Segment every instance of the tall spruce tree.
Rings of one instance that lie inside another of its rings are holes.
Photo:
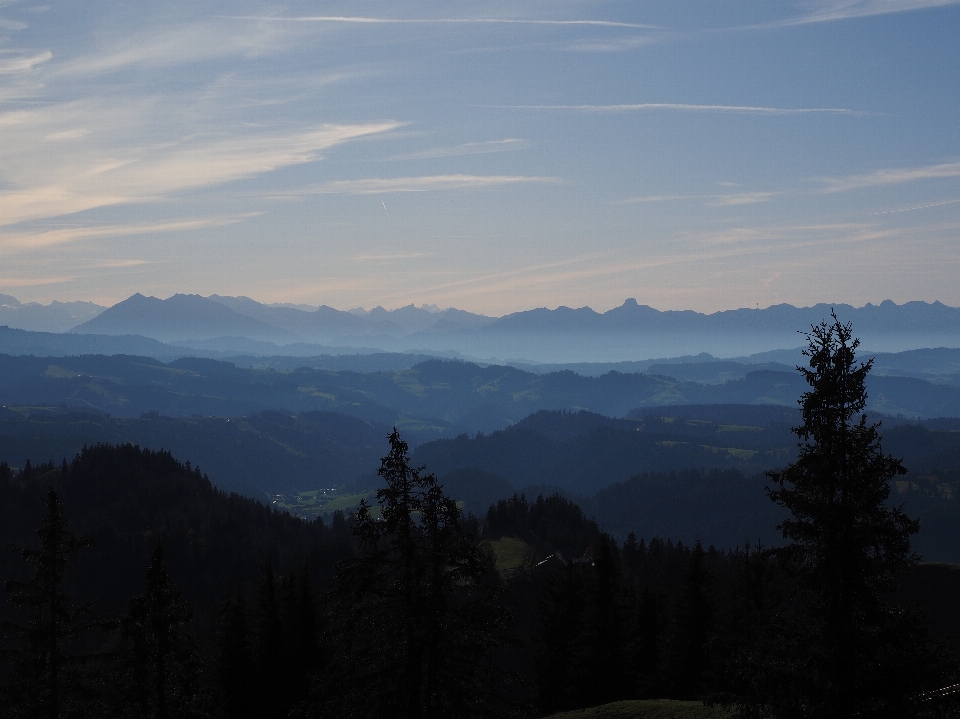
[[[421,719],[482,716],[504,709],[495,705],[495,694],[504,687],[504,675],[491,663],[491,656],[504,637],[506,614],[496,601],[499,588],[474,540],[462,531],[461,512],[455,501],[445,495],[435,477],[409,465],[408,447],[395,429],[389,438],[391,451],[382,459],[379,473],[386,485],[378,490],[375,510],[363,501],[356,515],[354,530],[359,544],[357,557],[341,565],[334,600],[335,655],[331,657],[315,696],[313,715],[327,715]]]
[[[910,536],[919,530],[918,522],[908,517],[900,506],[888,505],[891,479],[906,472],[900,460],[882,452],[879,424],[869,423],[864,412],[867,400],[865,381],[873,360],[857,364],[855,356],[860,341],[852,337],[851,324],[842,324],[833,313],[831,322],[813,326],[807,335],[809,366],[798,368],[811,388],[800,397],[803,424],[793,430],[800,439],[798,460],[783,470],[767,473],[774,484],[769,497],[791,514],[779,527],[788,543],[777,551],[778,559],[799,590],[800,619],[787,630],[781,625],[778,630],[790,645],[781,650],[800,653],[792,657],[793,671],[781,671],[759,691],[770,715],[796,717],[902,716],[909,711],[913,672],[901,671],[908,658],[905,647],[916,647],[916,624],[884,602],[884,597],[898,588],[898,575],[919,560],[910,547]],[[783,655],[775,659],[782,666]]]
[[[540,629],[537,646],[536,664],[537,668],[537,705],[542,715],[546,715],[588,706],[586,686],[589,675],[590,656],[585,640],[587,629],[589,597],[586,573],[569,561],[559,573],[546,581],[541,591],[539,603]]]
[[[127,716],[147,716],[162,719],[187,713],[195,713],[202,704],[203,694],[200,688],[202,676],[192,636],[185,629],[193,614],[192,609],[172,580],[164,555],[163,545],[159,541],[152,553],[146,576],[145,592],[130,600],[128,612],[122,623],[121,643],[118,651],[122,678],[118,708]]]
[[[14,606],[28,613],[27,624],[3,623],[4,634],[13,634],[19,640],[14,648],[7,651],[13,657],[13,674],[2,702],[10,709],[19,709],[22,715],[57,719],[76,704],[72,695],[80,682],[74,671],[83,658],[70,652],[70,645],[101,624],[94,616],[90,604],[74,605],[64,586],[64,579],[77,553],[94,544],[88,537],[77,537],[71,531],[61,503],[56,492],[51,488],[43,500],[47,512],[37,532],[40,542],[39,548],[22,547],[15,550],[32,566],[33,574],[27,581],[7,580],[4,585]]]
[[[227,719],[252,719],[256,714],[254,703],[254,673],[252,653],[253,638],[248,609],[242,591],[222,602],[218,615],[218,628],[216,641],[217,677],[219,692],[220,715]]]
[[[684,699],[699,698],[709,684],[710,665],[708,648],[715,631],[715,612],[713,592],[714,577],[707,566],[706,553],[698,539],[688,560],[686,570],[675,601],[672,631],[670,639],[672,656],[668,657],[668,670],[673,695]]]

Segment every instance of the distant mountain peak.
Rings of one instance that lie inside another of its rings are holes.
[[[195,294],[176,294],[164,300],[137,293],[71,330],[78,334],[140,335],[162,341],[173,341],[189,339],[208,339],[227,336],[243,336],[252,339],[283,342],[298,339],[293,334],[237,312],[224,304]]]

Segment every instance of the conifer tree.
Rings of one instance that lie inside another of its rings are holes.
[[[634,688],[629,680],[630,650],[626,642],[632,630],[626,608],[633,603],[625,599],[625,590],[620,571],[620,561],[615,540],[607,535],[602,535],[594,549],[593,560],[590,564],[590,597],[589,630],[590,665],[588,694],[591,704],[596,705],[632,697]]]
[[[192,638],[184,628],[194,615],[191,607],[174,584],[165,561],[162,543],[158,542],[152,554],[146,574],[146,584],[144,593],[131,599],[127,615],[124,619],[121,646],[121,663],[125,666],[130,696],[126,699],[127,711],[162,719],[178,714],[182,709],[198,705],[200,698],[198,668]]]
[[[706,555],[698,539],[688,561],[685,574],[676,601],[671,642],[670,672],[674,695],[683,698],[699,698],[709,678],[710,667],[708,645],[715,628],[715,612],[712,588],[715,578],[705,564]]]
[[[586,682],[589,670],[589,655],[585,640],[587,630],[588,590],[585,573],[568,561],[559,574],[549,579],[541,592],[539,603],[540,627],[537,656],[538,709],[545,715],[586,706]]]
[[[503,639],[506,615],[495,601],[499,590],[479,549],[462,530],[460,508],[442,490],[435,477],[409,465],[408,446],[395,429],[390,436],[390,453],[382,459],[379,474],[386,484],[377,492],[377,510],[362,501],[353,528],[359,543],[357,558],[341,565],[334,600],[338,655],[330,660],[318,712],[346,716],[415,718],[466,717],[492,714],[495,694],[504,687],[505,676],[494,667],[490,657]]]
[[[636,671],[640,694],[645,696],[649,691],[657,686],[661,667],[662,641],[664,622],[664,599],[648,585],[643,588],[638,602],[635,632],[636,656]]]
[[[308,569],[305,565],[300,572],[291,572],[280,582],[280,609],[284,640],[284,672],[283,683],[288,707],[303,699],[307,691],[311,675],[318,669],[321,660],[319,640],[318,606]]]
[[[803,424],[793,430],[800,439],[798,460],[781,471],[767,473],[774,483],[769,497],[791,514],[779,527],[788,543],[777,551],[778,559],[799,590],[801,616],[794,627],[781,625],[781,665],[785,651],[793,660],[793,671],[783,671],[766,683],[768,710],[778,716],[838,717],[906,715],[914,687],[908,686],[912,673],[892,668],[909,661],[905,646],[918,647],[916,623],[884,603],[885,596],[898,588],[898,575],[919,560],[910,547],[910,537],[920,526],[898,506],[889,506],[890,480],[906,472],[900,460],[882,452],[878,423],[869,423],[864,412],[867,400],[865,381],[873,360],[857,364],[855,355],[860,341],[852,337],[851,324],[841,324],[834,313],[831,322],[813,326],[807,335],[809,366],[798,368],[811,388],[800,399]],[[793,686],[784,685],[791,674]]]
[[[271,565],[267,563],[262,569],[257,594],[257,603],[255,609],[255,630],[254,653],[256,693],[255,702],[259,716],[268,717],[281,716],[287,712],[280,710],[284,663],[284,639],[280,613],[280,606],[277,581]]]
[[[64,579],[77,553],[94,544],[88,537],[77,537],[71,532],[57,493],[51,488],[43,500],[47,512],[37,532],[40,542],[39,549],[24,547],[16,550],[32,567],[34,575],[27,581],[7,580],[4,585],[13,606],[29,613],[26,625],[3,622],[4,634],[12,634],[20,640],[17,647],[8,652],[13,655],[14,675],[6,701],[20,705],[26,714],[58,719],[69,702],[69,690],[76,687],[70,673],[79,659],[68,651],[69,644],[102,624],[93,616],[91,604],[74,605],[64,588]]]
[[[251,719],[256,715],[253,700],[253,685],[252,636],[248,609],[242,593],[238,591],[236,596],[226,600],[220,608],[217,638],[217,658],[218,680],[221,698],[221,713],[227,719]]]

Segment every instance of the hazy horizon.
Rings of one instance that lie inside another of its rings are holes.
[[[960,302],[954,306],[941,301],[911,300],[897,302],[888,298],[875,301],[866,300],[862,305],[845,302],[817,301],[804,305],[795,305],[787,302],[753,306],[723,307],[708,311],[697,310],[689,307],[659,307],[641,302],[632,297],[628,297],[610,306],[590,305],[545,305],[521,307],[499,315],[490,314],[484,315],[493,318],[502,317],[510,314],[540,309],[554,310],[563,308],[572,309],[590,309],[600,314],[624,305],[632,300],[660,312],[682,312],[691,311],[706,315],[739,310],[765,310],[781,305],[789,305],[801,310],[818,306],[850,306],[856,309],[862,309],[867,306],[879,306],[886,302],[893,302],[898,306],[914,302],[939,303],[952,308],[960,308]],[[0,295],[11,296],[23,304],[33,302],[47,307],[54,302],[89,302],[105,308],[109,308],[137,294],[150,298],[166,300],[178,294],[199,296],[207,299],[218,293],[204,294],[197,292],[175,292],[165,296],[150,295],[143,292],[135,292],[114,302],[107,304],[84,298],[67,300],[55,297],[44,300],[26,300],[18,296],[17,292],[0,287]],[[362,310],[367,313],[379,308],[391,312],[413,306],[418,309],[434,312],[442,312],[450,309],[474,312],[465,308],[453,305],[443,306],[427,302],[419,304],[411,302],[403,305],[387,306],[379,305],[327,306],[342,312],[351,312]],[[316,310],[325,303],[315,304],[265,301],[246,295],[233,295],[229,297],[249,299],[266,306],[289,307],[306,311]],[[481,316],[486,313],[475,312]]]

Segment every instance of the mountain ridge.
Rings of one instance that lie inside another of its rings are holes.
[[[176,294],[164,301],[138,293],[105,310],[93,318],[71,329],[72,334],[139,335],[162,341],[210,339],[221,336],[240,336],[263,341],[294,341],[296,336],[284,330],[239,313],[222,304],[197,295]]]
[[[841,321],[853,323],[855,335],[875,352],[895,352],[933,347],[960,347],[960,309],[935,302],[910,301],[899,305],[890,300],[857,308],[846,304],[821,303],[804,308],[782,303],[764,308],[744,308],[705,313],[689,310],[659,310],[631,299],[602,313],[587,307],[534,308],[493,318],[453,308],[442,310],[411,305],[400,308],[344,311],[325,305],[314,308],[262,304],[248,297],[176,295],[163,300],[138,293],[69,329],[70,334],[137,335],[184,346],[199,342],[214,343],[218,349],[241,348],[246,341],[284,345],[363,346],[376,351],[411,353],[453,353],[495,363],[525,362],[556,364],[640,361],[660,357],[676,357],[707,352],[718,358],[731,358],[792,348],[803,343],[803,332],[836,312]],[[16,298],[9,297],[0,308],[0,325],[5,313],[20,311]],[[253,352],[268,353],[269,347],[253,348]],[[44,311],[58,311],[53,304]]]

